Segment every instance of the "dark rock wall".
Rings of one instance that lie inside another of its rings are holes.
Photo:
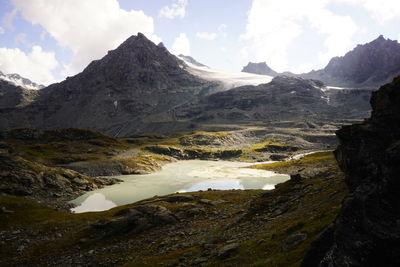
[[[371,103],[373,109],[371,118],[362,123],[345,127],[337,132],[340,144],[335,152],[340,167],[346,174],[346,181],[350,194],[344,202],[340,213],[333,225],[313,244],[303,262],[302,266],[400,266],[400,127],[400,77],[396,77],[391,84],[383,85],[378,91],[373,93]]]

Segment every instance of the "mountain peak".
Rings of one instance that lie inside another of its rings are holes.
[[[266,63],[267,62],[261,62],[257,63],[249,62],[247,66],[243,67],[242,72],[264,75],[277,76],[278,74],[278,73],[270,68]]]

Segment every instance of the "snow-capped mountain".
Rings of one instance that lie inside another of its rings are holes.
[[[0,71],[0,79],[8,82],[16,86],[19,86],[26,89],[35,90],[39,90],[45,87],[44,85],[38,84],[28,79],[23,77],[18,74],[5,74]]]
[[[241,86],[249,85],[253,85],[255,86],[271,82],[273,76],[255,74],[242,72],[236,72],[219,70],[210,68],[200,63],[195,64],[193,59],[190,57],[179,55],[178,58],[182,60],[186,65],[185,70],[192,74],[201,78],[205,80],[217,82],[221,83],[225,90],[230,89]]]

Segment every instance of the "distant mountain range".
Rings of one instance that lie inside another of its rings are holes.
[[[11,83],[12,85],[19,86],[26,89],[35,90],[39,90],[44,88],[46,86],[39,84],[35,83],[28,79],[23,77],[18,74],[5,74],[0,71],[0,80],[2,80]]]
[[[377,88],[383,84],[389,82],[395,77],[400,74],[400,45],[396,40],[385,39],[382,35],[373,41],[363,45],[359,45],[352,50],[341,57],[335,57],[331,59],[327,66],[323,69],[301,74],[295,74],[288,72],[282,73],[278,73],[268,67],[265,62],[259,63],[250,63],[241,71],[246,72],[275,76],[284,74],[285,75],[301,77],[307,79],[314,79],[319,80],[330,86],[335,86],[353,88]]]
[[[368,116],[370,108],[369,103],[371,90],[339,90],[327,88],[321,81],[288,76],[275,77],[264,75],[221,71],[212,69],[187,56],[174,56],[162,44],[156,45],[140,33],[129,38],[116,49],[111,51],[101,59],[91,62],[82,72],[59,83],[55,83],[32,94],[30,90],[14,86],[6,81],[0,83],[0,130],[28,127],[35,128],[85,128],[98,130],[113,136],[127,136],[138,133],[151,132],[168,133],[187,130],[201,122],[232,123],[254,121],[276,121],[281,120],[304,121],[333,121],[345,118],[360,119]],[[395,68],[388,63],[380,71],[376,70],[370,73],[376,78],[359,78],[360,83],[389,77]],[[360,53],[351,51],[344,58],[332,60],[341,64],[356,64],[347,56]],[[381,48],[387,46],[375,44],[389,41],[379,37],[372,45]],[[258,64],[265,70],[271,71],[266,64]],[[331,63],[326,69],[333,71],[335,64]],[[257,67],[251,64],[246,69]]]

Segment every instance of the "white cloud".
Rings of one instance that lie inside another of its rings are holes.
[[[17,73],[24,77],[28,78],[35,82],[47,85],[51,83],[55,82],[54,76],[52,75],[51,71],[55,69],[58,65],[54,52],[49,52],[43,51],[40,46],[33,46],[31,52],[26,53],[17,48],[9,49],[11,48],[0,48],[0,70],[5,73]]]
[[[288,64],[288,51],[291,46],[295,44],[295,39],[303,34],[307,26],[310,27],[324,38],[325,51],[318,53],[319,59],[324,62],[333,56],[342,54],[349,50],[352,45],[352,37],[358,31],[358,27],[350,17],[337,15],[330,11],[327,6],[332,0],[305,0],[301,1],[283,0],[278,1],[264,0],[253,0],[251,8],[248,14],[248,18],[246,28],[246,33],[241,36],[242,40],[246,41],[246,44],[242,51],[242,55],[253,58],[258,61],[265,61],[273,68],[279,71],[287,70]]]
[[[79,0],[32,0],[28,1],[22,0],[12,0],[15,6],[25,19],[33,24],[40,24],[61,46],[69,48],[73,51],[73,59],[63,74],[73,75],[80,71],[94,59],[98,59],[105,55],[107,51],[115,48],[130,36],[141,32],[156,42],[162,41],[154,33],[153,19],[142,12],[133,10],[128,11],[121,9],[117,0],[87,0],[83,1]]]
[[[177,0],[176,3],[171,4],[173,5],[163,7],[159,12],[159,16],[164,18],[173,19],[176,17],[180,17],[181,18],[185,17],[186,11],[186,7],[188,3],[188,1],[186,0]]]
[[[198,38],[208,40],[214,40],[217,36],[217,34],[212,32],[197,32],[196,35]]]
[[[5,31],[4,30],[0,25],[0,34],[4,34]]]
[[[182,54],[185,55],[189,55],[191,54],[190,49],[190,42],[186,34],[184,33],[180,33],[178,37],[174,40],[171,50],[172,53],[176,55]]]
[[[384,23],[395,18],[400,16],[400,1],[396,0],[383,0],[379,1],[375,0],[334,0],[334,2],[347,4],[352,5],[358,7],[360,6],[366,10],[371,13],[372,17],[381,23]]]

